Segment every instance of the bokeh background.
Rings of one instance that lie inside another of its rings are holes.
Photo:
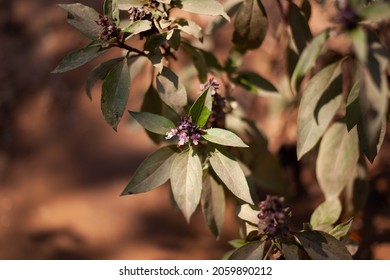
[[[142,160],[156,148],[141,128],[131,122],[126,113],[116,133],[106,124],[100,111],[100,87],[95,85],[92,102],[85,94],[85,83],[88,73],[100,60],[65,74],[49,74],[66,53],[86,45],[87,41],[74,29],[66,23],[66,13],[55,4],[74,2],[67,0],[15,0],[1,2],[0,19],[0,259],[219,259],[231,248],[226,242],[240,237],[233,203],[229,201],[222,235],[217,239],[209,232],[199,210],[193,217],[190,224],[186,223],[181,213],[172,206],[168,186],[163,186],[145,194],[123,197],[119,195]],[[381,154],[370,169],[372,179],[369,199],[363,214],[356,218],[354,225],[355,238],[361,242],[356,259],[390,259],[390,201],[389,188],[390,146],[387,134]],[[278,129],[287,119],[263,123],[270,138],[270,148],[276,154],[287,160],[286,171],[296,190],[291,205],[297,224],[308,220],[312,211],[322,199],[314,174],[313,165],[309,158],[298,166],[294,159],[294,141],[295,129],[293,122],[287,132],[281,134]],[[277,76],[280,54],[271,35],[259,50],[248,54],[246,66],[259,71],[271,80]],[[132,84],[128,109],[138,110],[144,93],[148,86],[148,73],[142,73]],[[213,44],[217,57],[224,57],[230,47],[231,29],[225,28],[216,33]],[[265,108],[263,99],[242,93],[241,100],[245,108],[253,111],[253,116],[261,116],[258,108]],[[314,31],[321,29],[325,16],[314,6],[312,25]],[[100,12],[102,1],[79,0]],[[199,17],[200,22],[206,24],[209,17]],[[271,3],[266,4],[270,12],[274,11]]]

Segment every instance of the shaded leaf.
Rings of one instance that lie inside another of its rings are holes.
[[[224,10],[224,9],[223,5],[216,0],[172,0],[171,2],[174,6],[186,11],[197,14],[207,15],[214,16],[219,16],[219,15],[223,17],[227,20],[230,21],[229,17]]]
[[[192,60],[192,62],[196,69],[198,73],[198,77],[200,81],[202,83],[206,82],[209,69],[205,58],[202,52],[197,48],[196,48],[190,44],[184,42],[183,41],[181,46],[184,51]]]
[[[161,99],[169,106],[173,109],[179,114],[181,114],[184,108],[187,104],[187,96],[185,88],[181,83],[177,75],[168,68],[164,67],[161,73],[157,77],[157,89]]]
[[[73,52],[69,53],[58,65],[51,73],[61,73],[69,71],[77,68],[89,62],[100,55],[104,53],[107,49],[102,48],[101,44],[97,41],[93,41],[87,46],[83,48]]]
[[[259,47],[263,41],[266,35],[268,27],[268,21],[266,13],[264,8],[260,0],[245,0],[239,9],[235,17],[234,24],[233,42],[237,48],[243,51],[250,49],[254,49]]]
[[[331,200],[327,200],[322,203],[316,208],[311,216],[310,220],[310,224],[311,224],[313,229],[319,229],[321,225],[331,225],[335,223],[339,218],[341,214],[342,208],[341,201],[337,198]]]
[[[294,243],[289,240],[285,241],[282,241],[281,247],[283,255],[284,256],[286,260],[305,260],[309,259],[308,255],[306,253],[299,245]]]
[[[117,0],[119,9],[122,10],[128,11],[131,7],[141,7],[148,4],[149,1],[147,0]]]
[[[359,151],[357,129],[353,128],[349,133],[344,123],[334,123],[325,134],[320,145],[316,168],[316,173],[320,187],[325,196],[326,200],[331,200],[337,198],[350,180],[352,176],[359,158]]]
[[[147,112],[159,115],[163,115],[163,104],[157,92],[153,86],[153,84],[151,84],[144,96],[142,105],[141,106],[141,111],[143,112]],[[163,138],[161,135],[157,135],[154,133],[152,133],[147,130],[145,130],[151,140],[157,144],[161,143],[161,142]]]
[[[170,177],[170,172],[172,164],[178,152],[177,148],[174,146],[166,146],[159,149],[147,157],[136,170],[131,180],[122,193],[122,195],[132,194],[136,194],[146,192],[158,187],[167,182]]]
[[[235,77],[233,81],[237,84],[243,87],[253,93],[261,95],[264,94],[273,94],[278,93],[276,88],[267,80],[258,74],[254,72],[244,71],[240,72],[238,72],[236,77]]]
[[[129,94],[130,86],[130,75],[128,61],[125,57],[121,63],[119,63],[109,71],[103,82],[102,88],[101,105],[101,109],[104,116],[108,124],[113,127],[115,131],[124,112],[126,107]]]
[[[354,174],[350,182],[348,183],[345,194],[345,201],[346,199],[345,205],[346,211],[349,216],[354,216],[363,210],[365,205],[368,198],[370,187],[368,180],[368,170],[366,162],[361,157],[356,167]]]
[[[95,67],[90,73],[87,79],[86,86],[86,92],[89,98],[92,100],[91,92],[92,88],[96,82],[100,80],[104,80],[107,75],[112,69],[114,67],[118,64],[123,62],[124,57],[120,57],[118,58],[112,59],[102,63]]]
[[[253,205],[253,202],[250,194],[249,187],[244,174],[238,162],[231,154],[224,150],[220,147],[214,147],[210,152],[209,161],[212,168],[216,174],[219,178],[232,193],[238,198]]]
[[[201,41],[203,40],[202,28],[196,23],[193,21],[186,19],[178,19],[174,21],[178,26],[177,28],[182,31],[188,34]]]
[[[151,52],[148,54],[148,58],[151,62],[153,66],[157,69],[160,74],[162,73],[164,66],[163,61],[163,57],[162,53],[160,49],[156,49],[155,51]]]
[[[355,53],[357,57],[362,63],[366,63],[368,56],[367,58],[368,52],[368,43],[366,31],[361,27],[357,27],[350,31],[349,35],[350,35],[352,41],[352,45]]]
[[[247,145],[234,133],[225,129],[215,128],[211,128],[206,130],[206,134],[203,134],[202,137],[203,138],[209,142],[225,146],[240,147],[250,147]]]
[[[149,131],[157,134],[164,135],[172,129],[176,127],[174,123],[168,119],[160,115],[155,114],[147,112],[135,112],[129,111],[130,115],[145,129]]]
[[[291,2],[290,3],[289,5],[290,9],[290,23],[292,35],[292,37],[297,48],[300,54],[301,54],[309,42],[313,39],[311,31],[309,26],[308,21],[303,13],[299,7],[295,4]]]
[[[207,174],[207,175],[203,182],[203,186],[201,198],[201,204],[203,213],[208,226],[213,234],[216,236],[220,235],[222,227],[224,221],[225,207],[225,196],[223,188],[213,177],[211,174]]]
[[[348,130],[349,131],[359,123],[361,122],[361,117],[362,119],[359,100],[360,85],[361,84],[357,81],[352,87],[348,95],[345,119]]]
[[[251,242],[249,242],[237,249],[230,255],[229,260],[262,260],[263,258],[264,252],[265,242],[255,241]]]
[[[191,107],[189,111],[189,115],[191,118],[192,122],[196,123],[199,127],[203,127],[207,122],[212,111],[212,105],[213,101],[212,99],[210,86],[203,91],[203,92],[195,101],[193,105]]]
[[[177,155],[172,165],[170,173],[171,185],[174,198],[178,206],[186,218],[187,222],[189,222],[191,216],[199,203],[202,190],[202,166],[198,155],[190,147],[188,150],[184,151]]]
[[[325,30],[313,38],[313,39],[306,47],[303,51],[298,61],[294,71],[291,78],[291,87],[294,91],[298,91],[299,86],[303,78],[310,69],[314,66],[317,59],[321,52],[323,46],[327,39],[329,35],[329,30]]]
[[[119,15],[118,1],[116,0],[105,0],[103,4],[103,14],[109,18],[109,20],[115,21],[115,22],[118,26],[120,20]]]
[[[342,80],[340,64],[341,63],[337,62],[330,65],[318,72],[309,82],[303,93],[299,108],[298,114],[297,157],[299,159],[316,145],[324,133],[341,104],[342,98]]]
[[[73,4],[61,4],[57,5],[68,12],[67,20],[69,24],[73,26],[90,39],[94,40],[98,38],[100,31],[101,33],[101,28],[96,22],[99,18],[99,13],[92,8],[79,3]]]
[[[318,231],[305,231],[294,234],[298,239],[306,252],[311,259],[316,260],[353,260],[351,255],[346,248],[343,243],[342,243],[334,237],[326,233]]]

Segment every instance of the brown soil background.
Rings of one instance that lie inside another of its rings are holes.
[[[220,259],[229,249],[228,241],[239,237],[233,203],[229,203],[222,235],[218,240],[209,232],[199,211],[192,217],[190,225],[186,223],[180,212],[172,207],[167,185],[145,194],[122,197],[118,196],[130,179],[135,169],[155,147],[143,130],[129,122],[129,118],[125,115],[116,133],[106,124],[100,111],[100,87],[95,86],[92,103],[85,95],[84,88],[87,75],[95,63],[68,73],[55,75],[49,73],[65,54],[87,43],[73,28],[66,24],[66,13],[55,5],[73,1],[27,0],[3,1],[0,13],[0,212],[0,259]],[[389,168],[390,142],[387,136],[381,154],[370,169],[372,175],[370,196],[363,214],[355,219],[354,230],[361,242],[356,259],[390,259],[390,221]],[[322,198],[315,181],[312,164],[302,165],[299,174],[295,174],[301,181],[303,190],[295,195],[291,206],[298,223],[308,220],[311,212]],[[251,53],[253,65],[266,65],[260,69],[266,77],[272,78],[275,71],[271,62],[278,57],[276,53],[263,48],[255,54]],[[143,92],[149,85],[139,78],[133,85],[127,109],[138,110]],[[217,55],[223,56],[229,48],[231,29],[217,33],[216,46],[220,51]],[[262,102],[257,97],[245,96],[244,106],[262,106]],[[275,151],[292,141],[287,138],[273,140]],[[79,1],[100,11],[100,1]],[[265,44],[272,50],[272,39]],[[295,131],[293,126],[288,135],[294,135]]]

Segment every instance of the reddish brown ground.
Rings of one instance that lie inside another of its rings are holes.
[[[99,86],[95,88],[91,103],[84,93],[84,82],[92,65],[69,73],[54,75],[49,73],[66,53],[87,43],[65,21],[65,13],[57,7],[55,3],[69,3],[73,1],[27,0],[14,0],[2,5],[0,12],[0,180],[0,259],[220,259],[229,248],[226,242],[239,236],[232,203],[228,204],[227,215],[221,239],[216,240],[207,229],[200,213],[196,213],[188,225],[178,210],[172,208],[167,185],[145,194],[123,197],[118,196],[128,182],[136,168],[155,147],[141,128],[129,123],[126,115],[116,134],[105,122],[99,108]],[[375,179],[365,213],[356,223],[362,243],[356,258],[371,259],[390,259],[389,170],[390,145],[387,138],[381,157],[372,169]],[[312,210],[321,199],[311,166],[302,168],[301,178],[307,195],[296,197],[292,206],[295,216],[302,222],[307,220]],[[138,110],[143,91],[149,86],[139,79],[132,88],[128,108]],[[98,1],[82,1],[99,9]],[[253,97],[249,97],[247,105],[257,100]],[[267,53],[261,53],[265,59]]]

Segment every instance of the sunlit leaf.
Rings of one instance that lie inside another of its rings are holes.
[[[69,24],[73,26],[86,36],[92,40],[97,39],[101,31],[101,27],[95,22],[99,19],[99,13],[92,8],[79,3],[74,4],[59,4],[59,8],[60,7],[68,12],[67,20]]]
[[[244,0],[228,0],[223,3],[224,7],[225,10],[229,17],[231,17],[236,14],[243,1]],[[210,35],[217,31],[217,30],[223,26],[228,22],[225,18],[221,17],[215,19],[206,27],[205,32],[206,34]]]
[[[130,8],[135,7],[141,7],[148,4],[150,2],[147,0],[117,0],[119,9],[122,10],[128,11]]]
[[[386,3],[386,1],[381,2],[383,3],[372,3],[372,4],[365,7],[360,11],[359,10],[359,15],[361,15],[362,16],[364,20],[369,20],[378,21],[382,20],[389,19],[390,11],[390,3]]]
[[[168,68],[164,67],[161,73],[157,77],[157,89],[161,99],[169,106],[173,109],[180,115],[183,110],[184,106],[186,106],[187,102],[187,96],[185,88],[181,83],[178,76]]]
[[[118,26],[120,18],[119,17],[119,13],[118,0],[105,0],[103,4],[103,11],[104,15],[108,17],[108,19],[114,21]]]
[[[219,178],[232,193],[238,198],[250,204],[254,204],[250,194],[249,187],[244,174],[238,162],[231,154],[224,150],[220,147],[216,147],[210,150],[210,154],[209,161],[212,168],[216,174]]]
[[[105,52],[107,49],[102,48],[101,44],[97,41],[93,41],[87,46],[83,48],[73,52],[69,53],[59,64],[51,73],[61,73],[69,71],[77,68],[89,62]]]
[[[144,128],[149,131],[157,134],[164,135],[172,129],[175,128],[175,124],[170,120],[160,115],[155,114],[147,112],[135,112],[129,111],[130,115]]]
[[[341,214],[342,208],[341,201],[337,198],[331,200],[327,200],[322,203],[316,208],[311,216],[310,220],[310,224],[311,224],[313,229],[319,229],[321,225],[331,225],[335,223],[339,218]]]
[[[250,223],[254,225],[258,225],[259,221],[259,217],[258,216],[259,212],[258,208],[257,210],[252,207],[251,205],[247,204],[242,204],[239,208],[239,210],[237,216],[241,219]]]
[[[119,63],[109,71],[103,82],[102,88],[101,105],[101,109],[104,116],[108,124],[112,126],[115,131],[124,112],[126,107],[129,94],[130,86],[130,75],[128,61],[126,57],[121,63]]]
[[[170,177],[170,172],[173,161],[178,153],[177,147],[173,146],[165,146],[156,151],[147,157],[136,170],[131,180],[121,195],[134,194],[146,192],[158,187],[167,182]]]
[[[359,147],[357,131],[356,127],[348,132],[345,124],[341,123],[334,123],[325,134],[321,142],[316,167],[316,172],[320,187],[325,196],[326,200],[331,200],[337,198],[350,180],[353,175],[359,156]]]
[[[211,128],[206,130],[206,134],[203,134],[202,137],[203,138],[209,142],[225,146],[240,147],[248,147],[241,139],[240,137],[239,137],[234,133],[225,129],[215,128]]]
[[[201,41],[203,40],[202,28],[196,23],[193,21],[186,19],[178,19],[174,21],[178,25],[178,29],[192,36]]]
[[[195,101],[193,105],[191,107],[189,111],[189,115],[191,118],[192,122],[196,123],[198,126],[203,127],[207,122],[212,111],[212,104],[213,102],[211,94],[211,89],[212,88],[208,87],[203,92]]]
[[[203,182],[203,186],[201,198],[201,204],[203,213],[208,226],[212,232],[215,236],[219,236],[221,232],[222,226],[224,221],[225,207],[225,196],[223,188],[213,177],[212,175],[208,174],[207,175]]]
[[[251,242],[249,242],[237,249],[230,255],[229,259],[232,260],[262,260],[264,255],[264,252],[265,242],[255,241]]]
[[[268,21],[266,13],[264,8],[260,0],[245,0],[239,9],[235,17],[234,21],[234,25],[233,42],[237,48],[243,51],[250,49],[254,49],[259,47],[263,41],[266,35],[268,27]]]
[[[131,38],[131,37],[140,33],[151,29],[152,28],[152,24],[151,21],[147,20],[139,20],[133,22],[128,26],[127,27],[122,29],[122,32],[130,34],[127,36],[126,35],[126,39]]]
[[[324,232],[316,231],[305,231],[294,234],[298,239],[306,252],[311,259],[316,260],[352,260],[352,257],[342,242],[341,242],[334,237]]]
[[[198,204],[199,204],[202,190],[202,166],[198,155],[190,147],[188,150],[184,151],[177,155],[172,165],[170,175],[171,185],[174,198],[178,206],[186,218],[187,222],[189,222],[191,216],[194,212]]]
[[[291,86],[294,91],[298,91],[300,83],[302,79],[310,69],[314,66],[317,59],[321,52],[323,46],[327,39],[329,35],[329,30],[325,30],[319,34],[315,37],[313,39],[306,47],[303,51],[299,59],[291,78]]]
[[[350,31],[350,36],[352,41],[352,45],[355,53],[357,57],[362,63],[366,63],[367,59],[368,51],[368,43],[366,31],[361,27],[358,27]]]
[[[297,155],[298,159],[311,150],[318,142],[327,128],[341,104],[342,98],[342,80],[340,63],[336,62],[317,73],[309,82],[303,93],[299,108],[298,115]]]
[[[219,15],[223,17],[227,20],[230,21],[229,17],[224,10],[224,9],[223,5],[216,0],[172,0],[171,2],[174,6],[179,8],[185,11],[197,14],[207,15],[214,16],[219,16]]]
[[[339,240],[343,237],[347,235],[350,228],[352,224],[353,219],[352,218],[347,221],[343,223],[339,224],[332,229],[329,233],[329,234],[333,236]]]

